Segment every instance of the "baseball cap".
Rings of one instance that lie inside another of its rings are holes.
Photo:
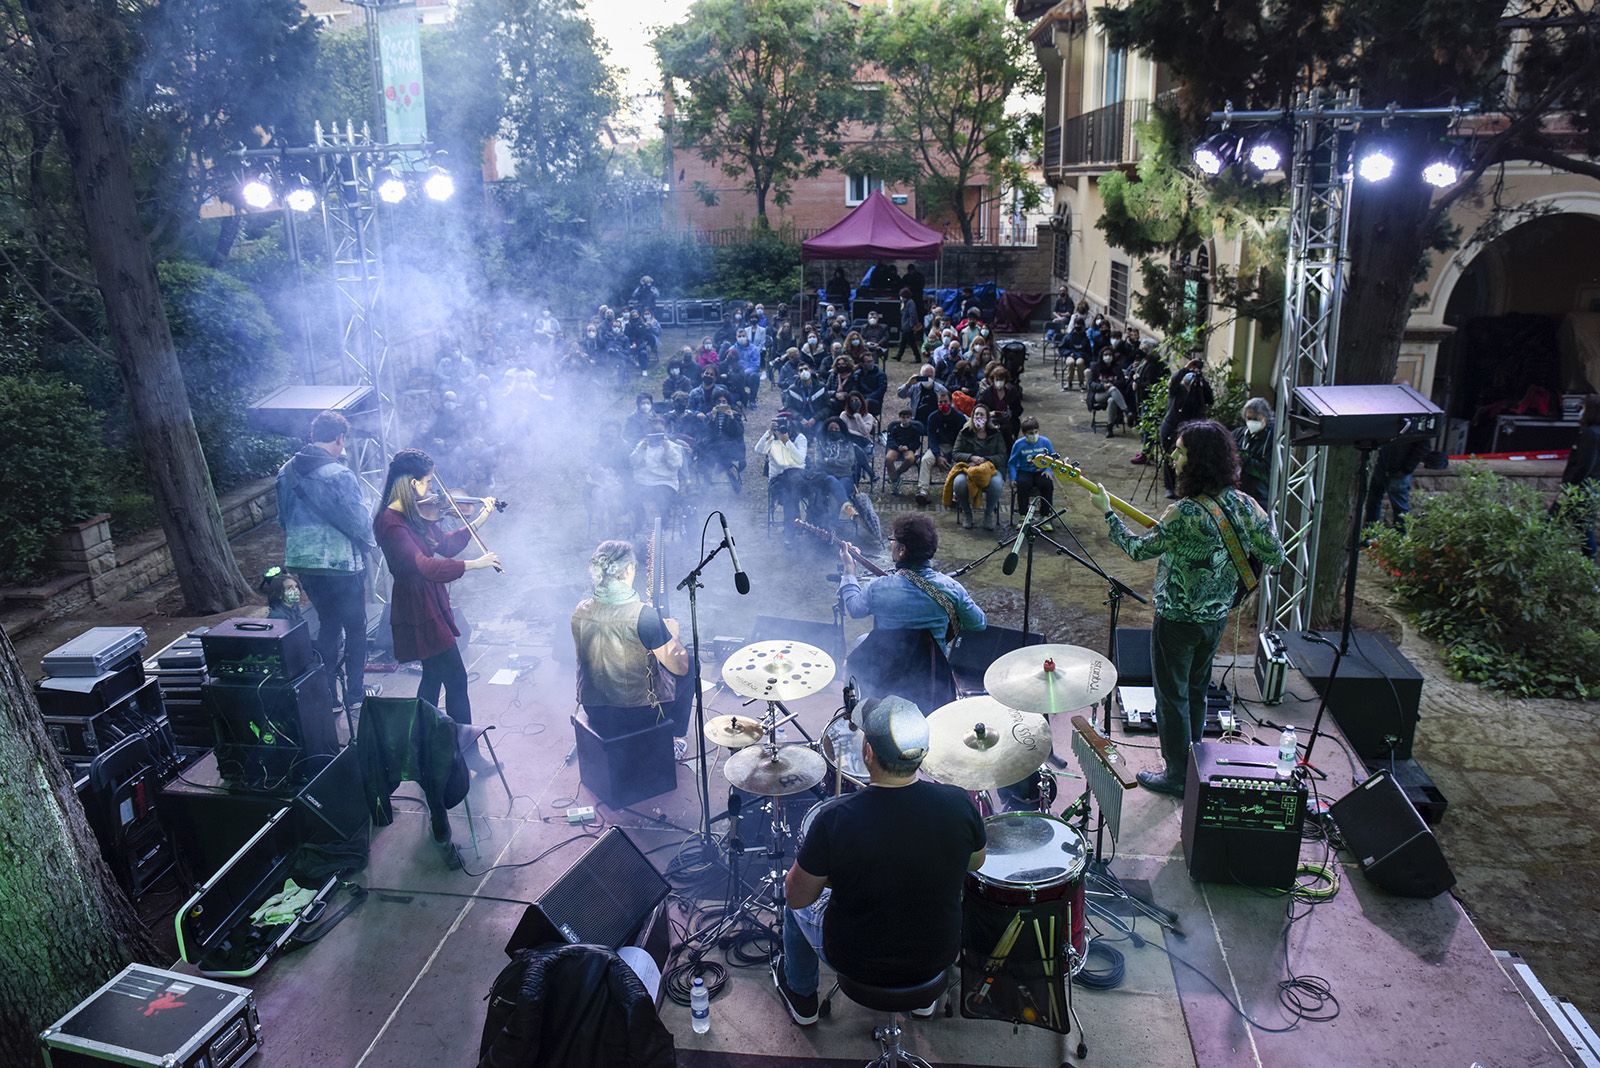
[[[870,699],[863,702],[856,716],[866,739],[881,762],[900,763],[919,763],[926,754],[929,741],[929,727],[921,711],[913,702],[898,696],[890,695],[876,701]]]

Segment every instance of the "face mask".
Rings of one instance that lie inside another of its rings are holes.
[[[938,410],[942,413],[948,413],[951,409],[951,405],[947,403],[940,403],[938,406]]]
[[[975,417],[973,421],[975,428],[980,429],[986,428],[987,424],[987,419],[984,417]]]
[[[800,372],[799,378],[804,381],[809,381],[812,376],[810,370]]]
[[[642,403],[638,405],[638,412],[647,414],[653,411],[653,405],[646,403]]]
[[[990,331],[986,328],[980,331],[981,336],[986,337],[990,336]]]
[[[291,588],[285,590],[283,594],[283,603],[287,606],[292,608],[298,606],[301,601],[301,595],[299,590]]]
[[[1039,436],[1037,432],[1030,432],[1024,435],[1026,440],[1030,445],[1037,443]]]
[[[1106,365],[1110,365],[1113,361],[1112,357],[1108,355],[1102,357],[1102,362]]]
[[[818,338],[814,336],[808,336],[807,340],[807,344],[813,346],[818,345]]]
[[[879,321],[878,316],[874,315],[869,318],[869,325],[876,325]]]
[[[1265,428],[1265,422],[1258,420],[1247,420],[1246,423],[1247,430],[1252,434],[1260,433]]]

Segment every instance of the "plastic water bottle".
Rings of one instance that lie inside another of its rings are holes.
[[[710,1029],[710,1002],[703,978],[697,976],[693,981],[690,997],[690,1003],[693,1031],[698,1034],[706,1034]]]
[[[1295,729],[1290,726],[1284,728],[1280,736],[1276,766],[1276,774],[1280,777],[1289,777],[1297,761],[1297,741]]]

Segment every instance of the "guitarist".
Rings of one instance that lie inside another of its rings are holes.
[[[931,568],[931,560],[938,547],[938,532],[931,517],[921,513],[903,513],[893,520],[888,544],[895,571],[861,586],[855,560],[848,548],[841,548],[840,601],[851,618],[874,617],[874,628],[850,654],[849,669],[856,675],[863,697],[898,694],[914,701],[926,714],[955,699],[954,679],[945,652],[946,644],[963,632],[985,629],[986,616],[959,582]]]
[[[1285,560],[1284,550],[1267,514],[1239,488],[1240,461],[1232,435],[1216,421],[1199,419],[1179,426],[1171,457],[1176,475],[1176,500],[1149,531],[1136,534],[1113,509],[1105,487],[1096,485],[1093,500],[1106,518],[1111,540],[1134,560],[1157,558],[1151,650],[1160,748],[1165,764],[1164,772],[1139,771],[1137,779],[1148,790],[1183,797],[1190,745],[1201,739],[1205,723],[1205,693],[1229,612],[1256,584],[1255,564],[1274,566]]]

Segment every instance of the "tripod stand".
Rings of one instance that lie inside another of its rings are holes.
[[[709,795],[708,758],[706,746],[703,681],[697,601],[697,591],[704,587],[700,580],[705,569],[718,554],[729,547],[729,538],[725,535],[676,586],[676,590],[687,591],[690,608],[691,630],[691,662],[694,690],[694,720],[697,748],[700,821],[696,830],[689,838],[698,842],[697,861],[707,865],[720,865],[717,848],[712,837]],[[706,526],[711,521],[707,515]]]

